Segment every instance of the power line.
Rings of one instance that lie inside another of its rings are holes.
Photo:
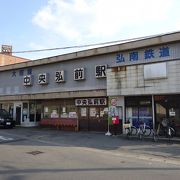
[[[94,46],[110,45],[111,44],[121,43],[125,42],[132,41],[144,38],[146,37],[141,37],[139,38],[134,38],[123,40],[114,41],[99,43],[89,44],[79,45],[71,46],[59,47],[53,48],[41,49],[31,50],[15,51],[11,52],[17,54],[17,53],[21,54],[19,53],[33,53],[37,52],[50,51],[60,50],[69,49],[80,48],[84,48]]]
[[[13,53],[32,53],[36,52],[51,51],[60,50],[71,49],[80,48],[84,48],[93,46],[97,46],[106,45],[114,43],[123,42],[124,40],[120,41],[116,41],[108,42],[100,43],[92,44],[78,45],[72,46],[58,47],[54,48],[40,49],[32,50],[16,51],[11,52]]]
[[[99,46],[110,45],[114,45],[118,43],[122,43],[129,42],[137,40],[141,40],[149,38],[156,37],[162,35],[170,34],[172,33],[176,33],[180,31],[176,31],[174,32],[166,33],[162,34],[154,35],[147,36],[135,38],[131,38],[123,40],[112,41],[100,43],[89,44],[79,45],[71,46],[59,47],[53,48],[41,49],[31,50],[15,51],[11,52],[17,54],[24,53],[32,53],[41,52],[48,51],[63,50],[68,49],[83,48],[94,46]]]

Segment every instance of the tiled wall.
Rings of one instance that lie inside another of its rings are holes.
[[[108,96],[115,95],[136,95],[155,94],[180,93],[180,60],[175,60],[177,61],[170,61],[166,62],[167,68],[167,77],[163,78],[147,80],[144,79],[144,65],[135,65],[123,67],[114,68],[110,69],[107,70],[107,92]],[[161,71],[161,69],[158,70]]]

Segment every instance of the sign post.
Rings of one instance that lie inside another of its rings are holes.
[[[110,132],[110,127],[109,129],[110,125],[109,120],[110,122],[109,116],[108,118],[108,131],[104,134],[107,136],[111,136],[112,134]]]

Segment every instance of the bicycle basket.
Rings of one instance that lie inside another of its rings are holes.
[[[161,123],[163,127],[167,127],[168,125],[168,120],[167,119],[163,119]]]
[[[131,124],[129,123],[125,124],[122,126],[125,128],[131,128]]]

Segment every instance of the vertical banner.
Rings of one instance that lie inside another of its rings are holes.
[[[117,107],[118,103],[118,97],[109,97],[109,101],[108,105],[109,107],[108,120],[110,125],[112,125],[112,117],[117,116],[118,116],[118,111]]]
[[[104,135],[111,135],[110,131],[109,133],[110,127],[111,126],[113,125],[112,118],[117,117],[118,117],[118,123],[119,121],[118,125],[119,123],[122,127],[123,121],[123,115],[124,101],[124,97],[118,97],[120,96],[112,97],[114,96],[108,98],[108,123],[107,121],[108,128],[108,132]]]

